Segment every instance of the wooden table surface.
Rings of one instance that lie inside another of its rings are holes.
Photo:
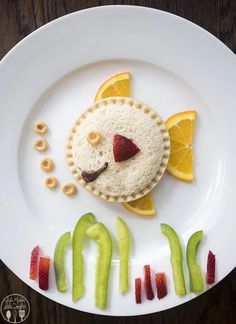
[[[236,0],[138,0],[124,1],[76,0],[0,0],[0,59],[18,42],[36,29],[54,19],[71,12],[99,5],[122,4],[128,4],[146,6],[161,9],[176,14],[194,22],[201,26],[217,37],[236,53]],[[20,293],[29,300],[31,307],[31,315],[24,323],[40,324],[91,323],[129,323],[133,323],[184,324],[236,324],[236,269],[229,274],[225,279],[209,291],[196,299],[171,310],[149,315],[137,317],[111,317],[91,315],[68,308],[56,303],[42,296],[30,288],[18,278],[0,261],[0,303],[5,296],[14,293]],[[0,314],[0,323],[4,323]]]

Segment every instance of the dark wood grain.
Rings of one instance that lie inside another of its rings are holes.
[[[116,4],[126,4],[146,6],[168,11],[176,14],[192,21],[206,29],[221,40],[236,53],[236,0],[228,0],[141,0],[105,1],[95,0],[0,0],[0,59],[4,56],[14,45],[30,33],[44,24],[56,18],[71,12],[94,6]],[[24,323],[39,324],[94,323],[99,324],[114,323],[127,324],[149,324],[169,324],[236,324],[236,270],[232,271],[226,278],[212,289],[194,300],[171,310],[145,316],[135,317],[122,317],[118,318],[92,315],[67,308],[48,299],[35,292],[14,275],[4,264],[0,261],[0,303],[7,294],[18,293],[24,295],[31,303],[31,315]],[[0,324],[4,322],[0,314]]]

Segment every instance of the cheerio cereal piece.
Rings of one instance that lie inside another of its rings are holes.
[[[39,138],[35,140],[33,145],[36,151],[37,150],[39,152],[43,152],[47,150],[48,148],[48,141],[47,143],[46,139],[42,138]]]
[[[34,132],[38,134],[46,134],[48,130],[48,128],[45,122],[43,121],[36,121],[34,124]]]
[[[48,172],[52,171],[54,167],[54,163],[53,160],[47,157],[46,157],[42,159],[40,163],[40,167],[44,172]]]
[[[99,132],[95,131],[90,131],[87,135],[87,139],[90,144],[95,145],[99,144],[101,141],[101,134]]]
[[[72,183],[67,183],[62,186],[62,191],[65,195],[69,196],[74,195],[77,191],[77,190],[76,186]]]
[[[44,183],[47,188],[52,189],[56,188],[58,185],[58,181],[56,177],[52,176],[48,176],[45,180]]]

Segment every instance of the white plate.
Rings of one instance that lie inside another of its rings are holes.
[[[206,259],[209,248],[217,255],[217,282],[227,275],[235,266],[236,224],[233,206],[236,179],[235,166],[236,148],[235,144],[236,62],[234,54],[217,39],[199,27],[183,19],[161,11],[137,7],[109,6],[77,12],[53,21],[33,33],[17,45],[2,61],[0,67],[1,124],[0,131],[1,146],[0,179],[1,183],[0,204],[1,223],[0,232],[1,258],[14,273],[35,290],[56,301],[73,308],[93,313],[112,315],[134,315],[160,311],[183,303],[197,296],[190,293],[180,299],[174,292],[167,239],[160,233],[160,221],[172,225],[178,232],[184,249],[191,233],[199,229],[204,229],[204,237],[199,250],[199,259],[202,269],[206,269]],[[179,181],[165,174],[161,182],[153,192],[159,216],[152,218],[144,218],[133,215],[118,205],[99,200],[80,187],[78,197],[66,198],[60,191],[50,192],[43,187],[44,175],[38,165],[42,155],[31,149],[35,136],[31,128],[36,119],[44,119],[51,129],[47,137],[50,144],[50,154],[56,163],[55,173],[61,183],[74,179],[67,168],[64,156],[65,139],[73,122],[92,101],[99,85],[109,76],[122,71],[130,71],[132,75],[132,96],[156,109],[163,118],[192,107],[197,110],[196,134],[194,141],[196,180],[191,184]],[[84,298],[74,304],[71,299],[71,248],[66,258],[69,286],[69,292],[62,294],[57,291],[52,266],[50,277],[50,289],[46,292],[39,290],[37,282],[28,279],[28,266],[31,249],[39,243],[44,254],[53,257],[54,247],[59,236],[66,231],[72,231],[79,216],[88,211],[93,211],[99,221],[103,221],[115,238],[115,217],[120,214],[128,224],[132,233],[130,276],[131,289],[122,297],[118,291],[118,259],[115,239],[109,294],[108,308],[104,311],[95,308],[93,301],[95,262],[95,244],[87,242],[85,247],[86,269],[86,292]],[[134,303],[134,277],[142,276],[144,264],[151,264],[153,271],[166,271],[168,278],[168,296],[162,300],[143,301],[140,306]],[[188,288],[188,276],[186,271],[186,279]]]

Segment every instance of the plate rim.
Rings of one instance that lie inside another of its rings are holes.
[[[70,19],[70,17],[75,16],[79,14],[85,14],[94,11],[106,10],[113,9],[117,10],[118,9],[127,9],[131,10],[131,9],[147,11],[154,12],[159,12],[160,14],[173,16],[173,18],[181,20],[191,25],[195,28],[197,28],[218,42],[218,45],[223,46],[225,50],[229,51],[231,54],[235,55],[233,51],[222,41],[210,32],[199,25],[183,17],[173,13],[163,10],[150,7],[141,6],[137,5],[105,5],[99,6],[91,7],[75,11],[64,15],[54,19],[41,26],[33,31],[17,43],[1,58],[0,63],[0,67],[20,46],[24,45],[24,43],[28,41],[38,33],[42,31],[47,29],[57,23],[61,20]]]

